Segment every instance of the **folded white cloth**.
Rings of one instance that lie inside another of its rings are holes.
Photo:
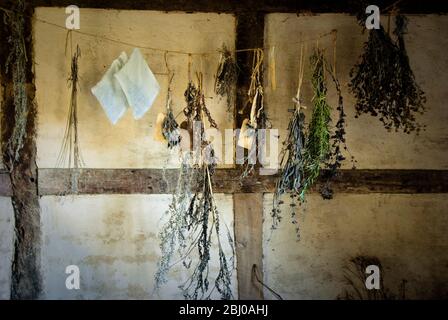
[[[127,63],[128,58],[125,52],[122,52],[118,58],[114,60],[112,64],[98,84],[94,86],[91,90],[99,101],[110,121],[114,124],[116,124],[126,111],[128,104],[126,96],[118,80],[113,76]]]
[[[156,98],[160,90],[160,87],[156,79],[147,64],[139,49],[135,48],[132,53],[127,63],[115,74],[115,78],[119,81],[122,89],[126,96],[128,103],[133,108],[133,114],[135,119],[139,119],[149,110]]]

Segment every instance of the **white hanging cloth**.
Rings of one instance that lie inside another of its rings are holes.
[[[160,86],[157,81],[146,62],[139,49],[135,47],[127,63],[115,74],[115,78],[118,80],[130,106],[133,110],[134,119],[140,119],[151,107],[160,91]]]
[[[125,52],[122,52],[118,58],[112,62],[112,64],[98,84],[94,86],[91,90],[100,103],[110,121],[115,125],[124,114],[128,106],[127,98],[118,80],[113,76],[127,63],[128,58]]]

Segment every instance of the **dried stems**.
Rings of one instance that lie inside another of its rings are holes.
[[[313,111],[311,121],[308,128],[304,154],[304,178],[302,190],[300,196],[301,200],[303,201],[307,192],[315,182],[319,176],[321,168],[321,164],[327,161],[331,150],[330,139],[330,130],[329,125],[331,121],[330,113],[331,109],[327,102],[326,98],[327,90],[325,82],[325,63],[323,51],[317,48],[311,57],[310,62],[313,68],[311,80],[314,92],[314,96],[312,100],[313,104]]]
[[[64,136],[58,157],[57,164],[58,167],[63,166],[68,160],[67,167],[77,169],[83,166],[83,162],[79,147],[78,126],[78,117],[77,98],[79,74],[79,70],[78,63],[81,53],[79,46],[77,46],[76,50],[71,59],[71,73],[68,79],[69,85],[71,92],[69,109]]]
[[[181,141],[181,137],[178,124],[175,119],[172,109],[171,86],[172,81],[174,76],[174,73],[170,78],[167,92],[166,111],[166,115],[163,121],[162,126],[162,134],[168,144],[168,148],[171,149],[178,145]]]
[[[357,112],[357,116],[366,113],[379,118],[387,130],[400,129],[409,134],[414,131],[418,134],[425,127],[416,122],[416,113],[422,114],[425,110],[424,104],[426,100],[424,93],[416,82],[410,66],[403,37],[406,31],[407,19],[401,15],[397,15],[394,33],[397,37],[397,41],[393,41],[384,28],[370,30],[368,40],[364,45],[364,50],[359,63],[355,65],[350,74],[352,78],[350,88],[357,100],[355,107]],[[364,19],[361,17],[359,22],[363,23]]]
[[[7,40],[10,46],[10,51],[6,63],[6,73],[12,72],[14,96],[14,126],[12,134],[8,142],[8,149],[11,156],[10,163],[10,169],[12,169],[14,163],[19,161],[20,156],[20,152],[23,147],[26,134],[27,120],[29,111],[26,87],[26,65],[27,61],[25,41],[24,35],[25,31],[25,17],[24,13],[25,7],[23,0],[19,0],[16,5],[16,9],[12,11],[5,11],[4,20],[5,25],[9,26],[11,31]]]
[[[180,173],[177,188],[170,206],[167,212],[169,219],[160,233],[162,256],[155,278],[157,288],[166,281],[166,275],[171,266],[172,256],[177,252],[184,267],[192,270],[188,279],[180,286],[186,299],[209,299],[214,291],[218,291],[223,299],[232,299],[231,277],[234,266],[234,248],[232,236],[227,228],[227,238],[232,254],[231,258],[226,257],[221,236],[221,222],[214,198],[212,187],[212,179],[216,164],[216,159],[210,141],[202,141],[201,146],[185,156]],[[208,118],[209,125],[216,128],[217,126],[205,104],[204,94],[202,88],[202,76],[199,72],[197,85],[189,82],[185,95],[187,106],[184,110],[191,131],[199,129],[197,133],[202,139],[204,131],[204,118]],[[210,286],[209,279],[211,252],[211,247],[214,240],[218,243],[219,272],[215,278],[214,285]],[[195,251],[198,256],[192,256]],[[198,157],[200,161],[196,161]]]
[[[281,153],[281,163],[282,169],[280,177],[276,184],[276,190],[273,199],[273,208],[271,214],[273,221],[273,230],[277,227],[281,220],[281,214],[280,205],[284,203],[279,198],[287,192],[290,192],[293,224],[297,224],[295,216],[295,206],[294,199],[300,195],[304,176],[303,151],[305,141],[304,126],[305,116],[302,110],[304,108],[301,103],[301,89],[303,81],[304,67],[304,48],[302,44],[299,63],[299,77],[297,93],[293,100],[295,103],[295,108],[293,116],[288,126],[288,133],[287,138],[283,143],[283,147]],[[298,226],[296,231],[298,232]]]
[[[237,76],[237,65],[234,58],[231,53],[225,45],[223,45],[216,75],[215,84],[215,93],[222,97],[226,96],[227,110],[229,113],[233,104],[235,93],[236,84]]]

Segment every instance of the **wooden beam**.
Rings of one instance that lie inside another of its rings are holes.
[[[91,8],[141,10],[175,11],[194,12],[213,12],[224,13],[253,12],[255,11],[267,13],[275,12],[306,13],[356,13],[359,8],[360,0],[278,0],[274,1],[270,0],[222,0],[218,1],[214,0],[150,0],[79,0],[75,1],[69,0],[29,0],[30,5],[44,7],[64,7],[75,4],[81,8]],[[422,14],[435,13],[448,13],[448,5],[446,1],[434,0],[428,0],[424,2],[417,0],[407,0],[397,4],[403,13],[418,13]],[[397,0],[377,0],[374,4],[379,6],[380,9],[385,9]],[[13,0],[4,1],[10,4]]]
[[[13,79],[21,64],[16,64],[17,53],[12,52],[9,68],[10,72],[6,73],[5,67],[12,50],[6,40],[11,34],[11,24],[7,25],[2,23],[0,29],[0,38],[3,42],[1,46],[0,55],[1,76],[3,88],[2,133],[2,152],[3,162],[8,169],[9,179],[4,176],[0,179],[0,183],[4,184],[0,190],[11,196],[14,213],[14,252],[12,264],[11,291],[11,299],[38,299],[41,291],[40,254],[41,244],[40,221],[40,212],[37,183],[36,148],[35,134],[36,106],[34,102],[35,93],[33,65],[32,28],[32,21],[33,9],[28,7],[24,16],[24,26],[23,35],[26,55],[25,72],[26,81],[27,111],[20,119],[25,125],[25,136],[23,140],[23,146],[20,150],[18,160],[14,151],[8,144],[16,126],[16,107],[14,98],[17,91]],[[0,14],[0,20],[4,22],[4,14]]]
[[[375,193],[397,194],[430,193],[448,193],[448,170],[369,170],[363,169],[349,170],[340,170],[339,175],[334,179],[332,186],[335,193],[356,193],[360,194]],[[172,192],[176,183],[178,170],[176,169],[83,169],[79,175],[77,188],[79,194],[166,194]],[[273,193],[278,175],[266,176],[255,175],[240,182],[239,177],[240,171],[236,169],[217,169],[214,178],[214,192],[230,194],[237,193]],[[72,194],[70,171],[66,169],[38,169],[38,176],[39,196]],[[0,173],[0,196],[9,196],[11,192],[8,173]],[[316,192],[322,180],[311,191]]]
[[[263,236],[263,194],[259,193],[246,194],[238,193],[234,195],[234,204],[235,234],[237,265],[238,291],[240,300],[258,300],[263,299],[263,289],[260,283],[256,282],[253,276],[252,270],[254,265],[258,266],[260,280],[263,281]]]

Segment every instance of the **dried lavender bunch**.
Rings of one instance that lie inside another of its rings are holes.
[[[226,96],[227,107],[227,111],[230,112],[232,107],[234,98],[236,85],[237,75],[237,65],[231,53],[225,45],[223,45],[216,75],[215,84],[215,93],[222,97]]]
[[[321,169],[321,165],[328,161],[331,149],[330,140],[330,136],[331,108],[328,104],[326,99],[327,89],[325,81],[325,61],[322,49],[316,49],[314,53],[310,58],[310,62],[313,67],[311,80],[314,92],[312,117],[308,129],[303,158],[304,162],[304,176],[303,185],[300,196],[300,200],[304,202],[306,192],[313,186],[319,176]]]
[[[425,127],[417,123],[415,116],[418,113],[422,114],[425,110],[424,104],[426,100],[424,93],[416,82],[414,75],[410,67],[403,36],[406,30],[407,20],[404,16],[398,15],[396,19],[396,27],[394,33],[398,39],[396,43],[383,28],[370,30],[368,40],[364,45],[364,50],[359,63],[354,66],[350,73],[351,78],[350,89],[357,101],[355,105],[356,117],[364,113],[379,117],[379,119],[389,131],[394,128],[396,132],[400,129],[409,134],[414,131],[418,134],[420,130]],[[358,22],[364,24],[364,19],[360,18]]]
[[[28,100],[26,89],[26,66],[27,60],[25,42],[25,21],[24,17],[25,5],[23,0],[18,0],[14,11],[4,11],[4,24],[10,27],[10,34],[6,40],[10,46],[10,51],[6,63],[6,73],[12,72],[13,87],[14,95],[14,126],[12,134],[7,145],[11,159],[9,165],[11,170],[15,161],[19,161],[20,156],[20,152],[23,147],[26,136],[26,131],[28,115],[29,111]]]
[[[282,169],[280,177],[276,184],[276,188],[273,200],[273,208],[271,214],[273,221],[272,229],[276,229],[281,220],[281,213],[280,206],[284,202],[279,198],[288,191],[292,200],[292,211],[293,223],[296,223],[294,207],[295,207],[294,199],[300,195],[303,184],[304,173],[303,152],[303,148],[305,143],[304,126],[305,116],[300,108],[296,108],[293,116],[288,126],[288,134],[287,138],[283,143],[283,147],[281,157],[281,163]]]

